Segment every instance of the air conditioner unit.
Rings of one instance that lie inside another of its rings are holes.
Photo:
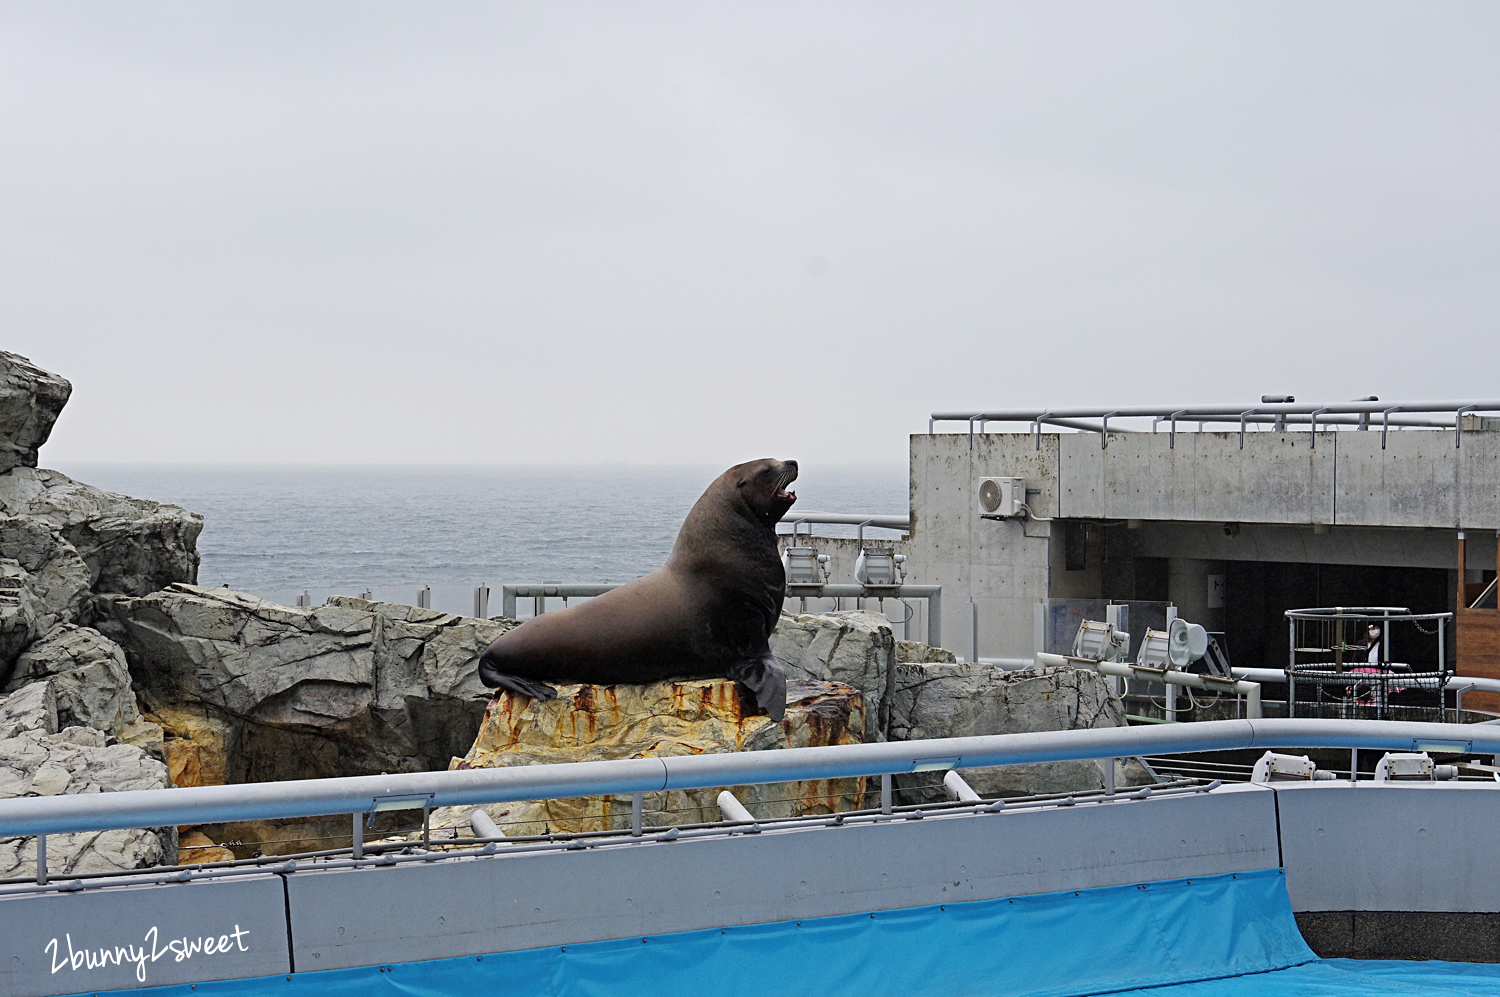
[[[994,518],[1011,518],[1022,514],[1025,501],[1025,479],[1018,477],[987,477],[979,479],[977,493],[978,515]]]

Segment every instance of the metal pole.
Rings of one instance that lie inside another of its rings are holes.
[[[881,774],[881,814],[889,814],[893,813],[893,795],[892,791],[893,777],[890,773]]]
[[[502,616],[512,620],[517,618],[517,594],[514,586],[502,586]]]
[[[971,623],[972,627],[971,640],[972,655],[971,661],[977,664],[979,661],[979,617],[977,604],[970,600],[971,612]]]
[[[1351,783],[1357,783],[1358,777],[1358,764],[1359,748],[1351,748]]]
[[[363,825],[365,814],[356,811],[352,816],[352,854],[355,859],[362,858],[364,853],[363,844]]]
[[[1104,774],[1106,795],[1114,795],[1116,790],[1116,780],[1115,769],[1119,759],[1115,757],[1105,758],[1105,769]]]
[[[1287,710],[1286,717],[1290,719],[1296,716],[1295,704],[1296,700],[1295,670],[1296,660],[1296,620],[1289,617],[1289,660],[1286,674],[1288,691]]]
[[[643,793],[633,793],[632,797],[631,810],[631,832],[633,836],[640,837],[643,832]]]
[[[38,885],[46,885],[48,881],[47,858],[47,834],[38,834],[37,839],[36,862],[36,881]]]

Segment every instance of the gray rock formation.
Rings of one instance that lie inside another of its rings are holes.
[[[770,640],[771,651],[786,666],[788,677],[842,683],[858,689],[863,696],[866,721],[864,736],[865,741],[882,741],[888,739],[891,723],[889,693],[894,677],[895,643],[889,622],[883,614],[857,610],[824,614],[782,615]]]
[[[14,516],[0,516],[0,558],[11,560],[26,573],[25,585],[34,601],[36,618],[34,624],[39,636],[64,623],[77,622],[85,612],[92,579],[90,570],[76,549],[55,529],[43,522]]]
[[[91,575],[75,548],[46,524],[16,517],[0,516],[0,683],[4,682],[17,655],[35,640],[61,624],[73,622],[85,612]]]
[[[38,449],[47,439],[54,423],[70,395],[71,385],[64,379],[34,366],[28,359],[11,353],[0,351],[0,471],[20,466],[35,467],[38,459]]]
[[[0,473],[0,513],[50,527],[73,547],[90,572],[90,586],[94,592],[142,595],[174,583],[196,581],[199,558],[195,545],[202,528],[202,516],[174,505],[119,495],[86,485],[57,472],[22,466]]]
[[[966,663],[903,663],[895,666],[895,685],[891,699],[893,739],[941,738],[1020,732],[1121,726],[1125,723],[1123,706],[1104,679],[1089,669],[1049,668],[1006,671],[990,665]],[[1103,787],[1102,770],[1092,761],[1063,762],[963,770],[963,778],[984,797],[1097,790]],[[897,785],[907,802],[942,799],[941,772],[898,776]]]
[[[49,688],[56,705],[56,730],[77,726],[89,727],[109,733],[122,740],[132,741],[146,733],[136,729],[141,724],[124,652],[119,646],[95,630],[65,623],[31,645],[20,655],[5,691],[12,692],[31,683]]]
[[[165,765],[136,745],[121,743],[103,731],[78,725],[59,730],[58,690],[51,679],[30,682],[0,700],[0,798],[163,788],[170,785]],[[122,871],[176,861],[175,828],[157,828],[50,835],[48,839],[48,868],[53,877],[89,872]],[[36,845],[34,836],[0,837],[0,878],[35,876]]]
[[[896,645],[896,662],[913,663],[957,663],[957,656],[952,652],[942,648],[933,647],[924,643],[913,641],[897,640]]]
[[[48,732],[44,715],[39,725],[0,739],[0,798],[163,788],[169,785],[165,766],[137,746],[115,742],[103,732],[81,726],[59,732]],[[48,872],[54,877],[93,872],[122,871],[176,862],[176,828],[104,830],[48,836]],[[0,838],[0,878],[35,876],[36,841],[34,836]],[[37,682],[0,703],[2,713],[13,698],[30,695]]]
[[[123,647],[148,714],[191,707],[231,726],[237,744],[223,777],[231,782],[442,769],[452,757],[469,751],[491,694],[477,678],[477,654],[509,625],[409,607],[344,598],[318,608],[288,608],[234,591],[179,584],[143,597],[101,596],[97,604],[106,618],[96,624]]]

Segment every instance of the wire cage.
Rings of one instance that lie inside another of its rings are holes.
[[[1443,689],[1452,673],[1446,654],[1446,630],[1454,613],[1413,613],[1407,607],[1329,607],[1286,610],[1289,627],[1288,717],[1444,722],[1459,719],[1457,709],[1448,710]],[[1412,662],[1392,660],[1392,628],[1397,625],[1414,630],[1413,640],[1403,635],[1402,645],[1431,644],[1431,658]]]

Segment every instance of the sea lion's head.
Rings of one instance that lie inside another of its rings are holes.
[[[796,500],[796,495],[787,487],[797,478],[798,466],[796,461],[781,461],[770,457],[740,464],[729,469],[720,479],[721,486],[734,494],[736,503],[741,503],[757,519],[770,525],[780,521]]]

